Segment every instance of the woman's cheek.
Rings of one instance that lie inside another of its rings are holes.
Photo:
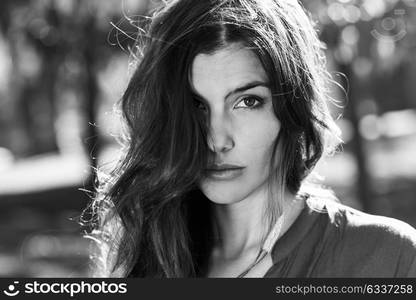
[[[280,122],[273,116],[266,115],[258,118],[253,118],[249,121],[246,122],[240,127],[241,129],[240,135],[245,147],[252,149],[267,148],[273,146],[276,139],[280,130]]]

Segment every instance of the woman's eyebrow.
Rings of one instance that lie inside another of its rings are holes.
[[[261,86],[269,88],[269,83],[262,81],[254,81],[246,83],[242,86],[236,88],[228,93],[227,94],[225,98],[226,99],[230,97],[230,96],[256,87]]]
[[[260,81],[251,81],[253,82],[249,82],[241,86],[236,88],[226,94],[225,99],[229,98],[232,95],[243,92],[243,91],[247,90],[260,86],[268,88],[270,87],[268,82]],[[202,97],[199,93],[192,89],[191,92],[193,96],[194,97],[200,101],[205,102],[207,102],[204,97]]]

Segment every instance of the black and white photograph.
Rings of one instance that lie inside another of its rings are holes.
[[[20,0],[0,1],[0,278],[150,278],[416,278],[416,0]],[[416,284],[406,286],[401,293],[416,293]],[[6,296],[16,288],[10,284]]]

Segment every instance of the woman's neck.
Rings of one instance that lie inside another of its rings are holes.
[[[250,195],[244,199],[236,203],[226,205],[214,204],[214,231],[216,235],[216,240],[214,244],[214,255],[231,260],[237,258],[244,253],[257,252],[260,248],[264,239],[264,235],[267,234],[268,226],[264,219],[264,210],[267,206],[268,192],[263,189]],[[300,211],[294,211],[291,204],[296,196],[287,192],[282,206],[285,217],[281,232],[282,233],[287,230],[296,218]]]

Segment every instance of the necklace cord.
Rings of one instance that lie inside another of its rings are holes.
[[[268,253],[270,253],[275,243],[280,236],[284,221],[285,213],[284,211],[281,216],[271,230],[268,235],[255,260],[242,272],[236,277],[238,278],[242,278],[252,269],[261,262]],[[300,199],[293,199],[289,206],[290,209],[296,201]],[[301,197],[302,205],[304,202],[305,198]]]

